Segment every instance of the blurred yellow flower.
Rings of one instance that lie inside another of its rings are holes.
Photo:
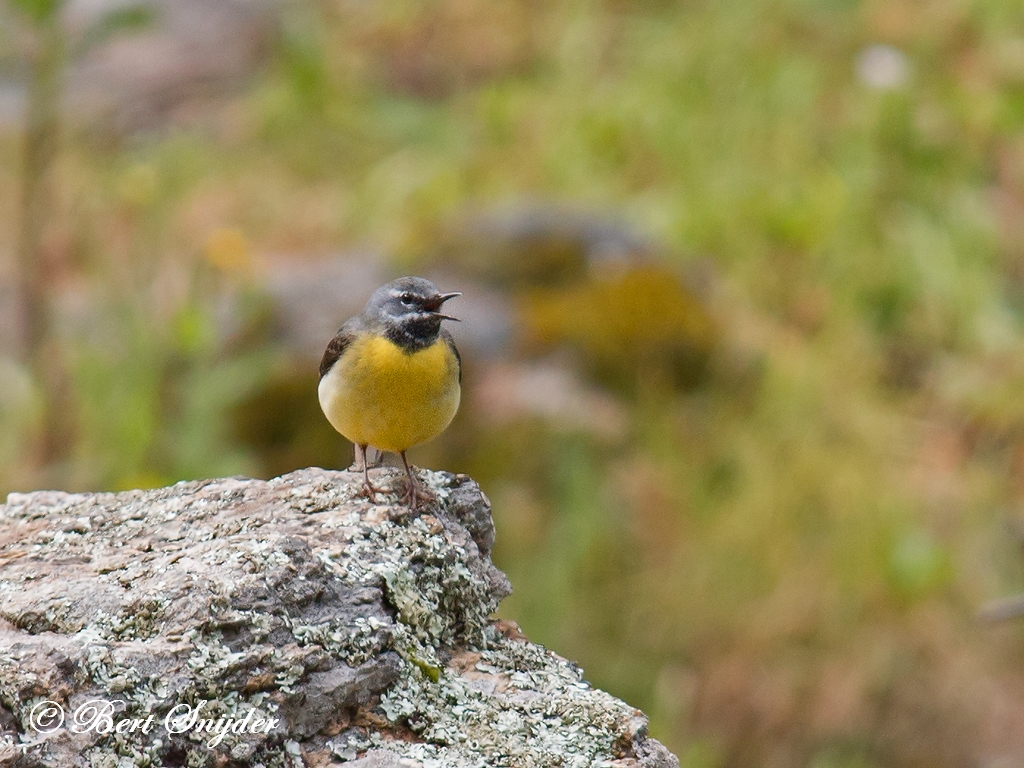
[[[248,271],[251,265],[249,246],[244,234],[240,230],[233,228],[218,228],[209,235],[204,246],[204,257],[212,266],[221,271],[231,273],[239,273]]]
[[[650,264],[630,268],[621,274],[589,278],[568,289],[538,289],[527,295],[523,304],[524,340],[541,348],[563,345],[576,349],[606,383],[648,377],[660,370],[682,387],[700,378],[708,355],[720,339],[720,329],[701,299],[688,287],[675,270],[660,265]]]

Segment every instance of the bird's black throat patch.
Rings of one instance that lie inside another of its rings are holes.
[[[422,350],[432,345],[438,338],[440,331],[442,318],[427,314],[413,314],[386,323],[384,334],[387,338],[409,354]]]

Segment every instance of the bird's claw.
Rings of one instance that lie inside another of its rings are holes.
[[[368,482],[365,482],[360,489],[356,491],[355,496],[357,498],[366,498],[373,503],[377,503],[377,494],[381,492],[380,490]]]
[[[418,509],[421,501],[429,502],[436,500],[436,495],[421,485],[414,475],[410,474],[407,487],[401,499],[401,503],[407,506],[410,510],[415,511]]]

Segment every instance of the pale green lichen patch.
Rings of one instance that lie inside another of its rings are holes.
[[[427,768],[480,765],[531,768],[538,766],[591,766],[622,757],[623,748],[633,737],[642,736],[646,722],[641,713],[617,699],[584,683],[579,668],[536,645],[493,637],[489,649],[478,652],[472,676],[449,667],[433,682],[414,665],[407,663],[399,682],[383,697],[380,706],[390,720],[407,725],[424,740],[419,742],[392,740],[381,734],[330,743],[337,756],[348,759],[362,750],[384,747]]]
[[[423,517],[416,517],[402,524],[385,521],[367,531],[364,537],[354,540],[339,565],[341,576],[368,585],[382,580],[388,602],[397,610],[398,621],[411,629],[422,642],[443,646],[481,643],[491,614],[504,594],[466,564],[469,558],[464,548],[451,542],[441,531],[436,531]]]

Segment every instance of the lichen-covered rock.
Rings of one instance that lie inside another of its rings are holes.
[[[494,535],[488,500],[467,476],[421,472],[438,499],[433,508],[415,515],[394,503],[377,505],[356,497],[360,479],[351,473],[308,469],[269,481],[229,478],[119,494],[14,493],[0,509],[0,766],[117,768],[158,766],[284,768],[303,766],[677,766],[675,758],[647,735],[643,714],[585,683],[575,665],[523,639],[514,626],[490,618],[511,587],[488,558]],[[383,469],[385,489],[403,482],[396,472]]]

